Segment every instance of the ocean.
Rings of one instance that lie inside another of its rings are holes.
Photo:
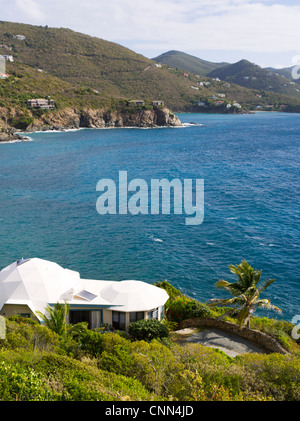
[[[37,257],[54,261],[63,266],[80,272],[82,278],[112,280],[135,279],[152,283],[167,280],[186,294],[203,302],[228,295],[213,284],[220,279],[235,280],[228,268],[229,264],[239,264],[243,258],[252,266],[262,270],[262,281],[272,277],[277,280],[261,295],[283,310],[282,314],[257,311],[258,315],[289,320],[300,312],[300,276],[298,271],[300,251],[299,197],[300,114],[262,113],[246,115],[177,114],[186,127],[145,129],[130,128],[118,129],[85,129],[74,131],[29,134],[32,141],[0,144],[0,269],[20,258]],[[204,179],[204,221],[198,225],[186,225],[184,214],[100,215],[95,208],[100,192],[95,189],[100,179],[112,179],[117,184],[120,171],[127,171],[128,179],[144,179],[149,185],[152,179]]]

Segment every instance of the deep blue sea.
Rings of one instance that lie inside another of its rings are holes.
[[[63,266],[78,271],[85,278],[113,280],[134,279],[150,282],[167,280],[185,293],[203,302],[211,298],[226,297],[226,293],[215,288],[214,283],[222,278],[232,282],[236,279],[228,270],[228,264],[238,264],[244,258],[254,267],[262,270],[262,281],[271,278],[277,279],[262,295],[283,310],[282,316],[269,312],[268,317],[282,317],[287,320],[300,313],[300,218],[299,164],[300,148],[300,114],[258,113],[252,115],[226,115],[178,114],[182,122],[202,124],[176,128],[140,129],[86,129],[77,131],[30,134],[32,141],[0,144],[0,269],[20,258],[37,257],[54,261]],[[129,181],[135,178],[144,179],[148,184],[152,178],[204,179],[204,222],[200,225],[186,226],[184,215],[117,215],[98,215],[95,202],[101,193],[96,191],[97,182],[104,177],[118,182],[119,171],[127,171]]]

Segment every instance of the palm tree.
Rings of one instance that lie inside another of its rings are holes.
[[[41,317],[44,322],[46,326],[55,332],[60,336],[65,336],[67,329],[67,325],[66,320],[69,310],[69,305],[66,303],[62,304],[60,303],[56,303],[53,308],[48,305],[46,308],[47,315],[41,313],[41,312],[37,311],[37,314]]]
[[[218,281],[215,285],[218,288],[223,288],[228,291],[233,295],[233,298],[225,299],[213,299],[209,301],[209,306],[222,305],[236,305],[238,312],[238,316],[237,321],[241,328],[244,325],[250,326],[250,317],[257,307],[265,308],[266,309],[281,312],[279,308],[270,304],[270,299],[260,299],[260,294],[276,280],[274,279],[269,279],[260,286],[257,285],[260,281],[262,270],[258,271],[249,265],[245,259],[238,265],[229,265],[230,271],[238,277],[237,282],[231,283],[222,279]]]

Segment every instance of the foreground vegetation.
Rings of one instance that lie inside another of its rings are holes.
[[[0,401],[122,401],[126,400],[189,401],[280,401],[284,400],[295,401],[300,400],[300,347],[291,337],[292,324],[284,321],[255,317],[250,320],[251,327],[263,331],[276,338],[290,353],[286,355],[276,354],[246,354],[232,358],[218,350],[191,343],[179,343],[173,329],[183,320],[190,317],[223,317],[228,320],[238,322],[235,314],[230,315],[228,307],[210,307],[184,295],[165,280],[158,285],[167,290],[170,298],[167,303],[165,321],[162,323],[155,320],[141,320],[130,325],[128,333],[113,332],[102,329],[90,331],[85,323],[66,326],[64,314],[67,308],[58,305],[55,312],[48,312],[47,326],[42,326],[37,322],[17,316],[6,319],[7,332],[6,339],[0,342]]]
[[[300,355],[295,352],[288,356],[276,354],[245,354],[239,357],[231,358],[219,351],[196,344],[179,345],[170,338],[147,340],[134,340],[116,332],[95,332],[83,328],[81,333],[74,333],[68,336],[60,336],[46,327],[41,326],[34,321],[18,319],[7,321],[7,338],[0,346],[0,400],[5,401],[15,400],[30,401],[76,401],[115,400],[192,400],[300,400]]]

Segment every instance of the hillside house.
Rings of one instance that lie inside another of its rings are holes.
[[[7,61],[13,62],[14,60],[13,61],[13,56],[11,55],[1,55],[0,57],[1,57]]]
[[[137,106],[143,106],[145,105],[145,101],[143,100],[131,100],[127,103],[130,105]]]
[[[39,99],[31,99],[27,101],[27,105],[32,108],[39,109],[50,109],[55,107],[55,103],[54,100],[50,100],[41,98]]]
[[[155,100],[154,102],[153,100],[151,104],[154,106],[163,106],[164,105],[163,101]]]
[[[18,314],[24,317],[30,317],[42,323],[44,322],[37,312],[45,313],[48,306],[53,307],[58,303],[67,303],[70,309],[67,319],[67,323],[75,324],[81,322],[87,322],[90,329],[97,328],[107,325],[120,330],[127,330],[130,323],[141,319],[153,319],[162,320],[164,313],[164,306],[169,297],[165,290],[145,282],[133,280],[113,281],[82,279],[78,272],[64,268],[53,262],[37,258],[17,260],[0,271],[0,315],[7,317]]]
[[[26,39],[26,36],[22,35],[13,35],[13,39],[24,40]]]

